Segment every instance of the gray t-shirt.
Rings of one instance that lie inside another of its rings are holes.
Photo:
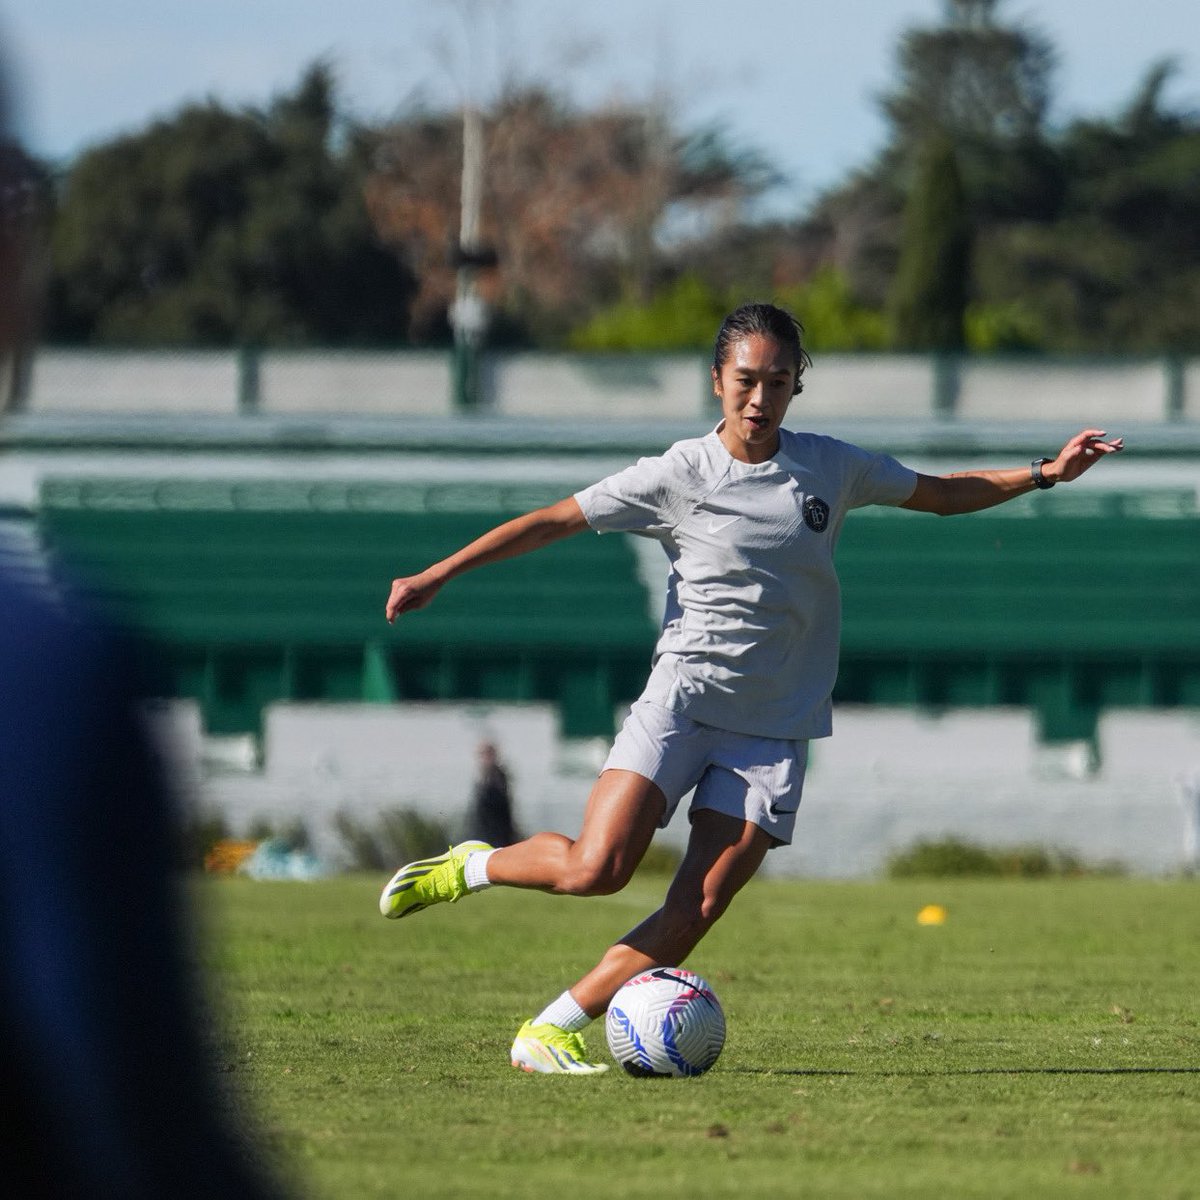
[[[873,504],[900,505],[912,495],[918,476],[889,456],[873,453],[830,437],[780,430],[780,449],[767,463],[747,464],[732,457],[718,436],[719,427],[706,436],[676,443],[660,456],[645,459],[575,494],[589,525],[599,532],[621,531],[652,537],[664,545],[670,564],[663,624],[644,697],[699,722],[735,732],[791,739],[822,737],[831,734],[831,695],[836,678],[840,629],[840,593],[832,555],[845,515],[852,508]]]

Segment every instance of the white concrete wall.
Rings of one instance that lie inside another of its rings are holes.
[[[73,350],[42,350],[34,356],[26,406],[32,412],[86,413],[235,415],[238,405],[238,360],[233,352],[132,352]]]
[[[966,420],[1059,420],[1075,424],[1116,426],[1121,422],[1162,420],[1166,417],[1167,389],[1165,370],[1160,362],[1133,363],[1111,362],[1080,363],[979,361],[966,360],[961,368],[955,415]]]
[[[889,856],[920,840],[956,836],[986,846],[1040,845],[1074,852],[1088,862],[1118,861],[1138,873],[1165,874],[1194,866],[1200,832],[1200,715],[1193,710],[1108,712],[1099,730],[1100,761],[1095,771],[1084,746],[1039,747],[1031,716],[1024,710],[958,711],[935,717],[904,709],[841,707],[835,715],[835,736],[814,743],[794,844],[768,855],[768,874],[857,879],[882,873]],[[300,817],[331,856],[337,853],[329,822],[338,810],[349,811],[367,824],[384,808],[408,807],[435,816],[459,834],[475,770],[475,748],[483,737],[496,742],[511,772],[517,820],[523,830],[553,829],[572,835],[577,831],[587,794],[608,747],[603,739],[567,744],[557,738],[555,712],[547,705],[440,704],[381,706],[279,705],[268,710],[262,770],[229,770],[230,764],[253,762],[247,744],[225,746],[224,771],[209,763],[194,704],[170,705],[166,724],[173,730],[177,776],[193,801],[220,811],[239,832],[263,817],[280,826]],[[688,830],[685,802],[660,840],[681,847]]]
[[[1183,405],[1182,418],[1191,421],[1200,421],[1200,360],[1190,360],[1184,367]]]
[[[650,420],[698,419],[710,410],[711,384],[703,356],[563,355],[521,354],[498,356],[493,360],[490,378],[491,406],[496,415],[567,420],[577,419]]]
[[[401,353],[360,351],[338,353],[309,351],[265,354],[260,358],[257,411],[268,415],[293,413],[449,416],[453,410],[451,362],[446,353],[422,352]]]
[[[585,355],[517,353],[485,356],[483,367],[484,411],[495,416],[568,422],[575,419],[647,422],[707,419],[714,411],[705,355]],[[43,349],[34,358],[26,407],[31,413],[233,415],[239,411],[239,359],[235,352],[121,352]],[[1119,426],[1124,422],[1165,420],[1169,415],[1168,374],[1161,361],[1033,361],[966,359],[961,363],[955,416],[964,420],[999,421],[1049,420]],[[453,413],[451,358],[447,352],[367,351],[264,352],[258,359],[258,412],[269,415],[303,414],[447,417]],[[931,355],[821,355],[807,376],[799,407],[815,420],[899,418],[921,420],[935,416],[935,366]],[[1184,364],[1184,420],[1200,421],[1200,359]]]
[[[803,377],[804,391],[793,403],[807,415],[821,419],[837,419],[841,417],[900,418],[926,419],[934,415],[934,363],[931,357],[914,355],[875,355],[825,354],[817,357],[814,365]]]

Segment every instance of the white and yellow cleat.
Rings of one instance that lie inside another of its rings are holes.
[[[490,851],[493,847],[481,841],[468,841],[453,846],[443,854],[407,864],[396,872],[382,891],[378,905],[383,916],[394,919],[402,918],[441,902],[454,903],[469,892],[464,875],[465,864],[469,855],[476,851]]]
[[[608,1070],[607,1064],[588,1062],[585,1042],[579,1033],[567,1031],[555,1025],[547,1024],[534,1025],[532,1021],[527,1021],[520,1029],[512,1046],[511,1061],[513,1066],[530,1073],[553,1073],[586,1074],[602,1073]]]

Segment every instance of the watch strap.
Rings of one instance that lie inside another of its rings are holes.
[[[1031,475],[1035,487],[1040,490],[1047,490],[1053,487],[1057,481],[1047,479],[1042,470],[1043,465],[1054,460],[1044,457],[1033,460],[1030,465]]]

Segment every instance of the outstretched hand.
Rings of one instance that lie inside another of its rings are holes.
[[[1118,437],[1105,441],[1106,431],[1090,429],[1082,431],[1070,439],[1059,453],[1053,464],[1045,464],[1044,473],[1056,482],[1072,482],[1106,455],[1121,451],[1124,447],[1123,438]]]
[[[583,530],[588,524],[575,497],[568,497],[556,503],[509,520],[485,533],[466,546],[417,575],[393,580],[385,611],[388,622],[393,622],[398,615],[423,608],[429,604],[443,585],[463,571],[527,552]]]
[[[423,608],[430,603],[442,584],[429,580],[424,573],[416,576],[400,578],[393,580],[385,611],[388,623],[392,623],[398,615]]]

